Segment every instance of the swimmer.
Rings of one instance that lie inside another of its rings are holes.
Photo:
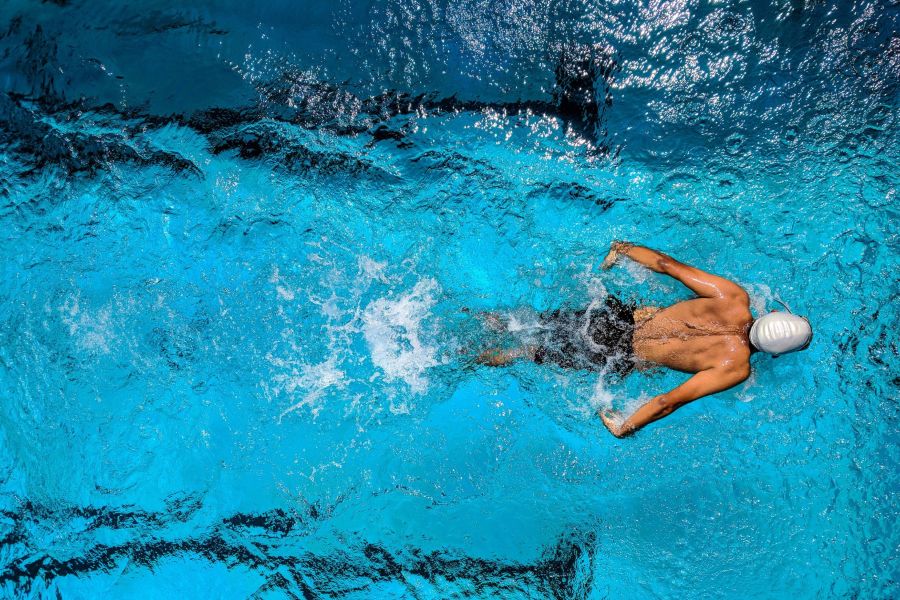
[[[808,319],[786,312],[773,311],[757,319],[752,317],[748,292],[735,283],[684,264],[660,252],[630,243],[617,241],[613,242],[601,268],[609,269],[623,257],[678,280],[699,297],[664,307],[638,307],[626,304],[611,296],[582,310],[556,310],[538,315],[541,337],[534,343],[510,350],[493,348],[482,352],[476,360],[489,366],[501,366],[520,358],[527,358],[539,364],[549,361],[567,368],[585,368],[626,375],[635,368],[661,366],[694,375],[672,390],[654,397],[627,417],[609,410],[601,411],[600,416],[607,429],[617,437],[625,437],[696,399],[729,389],[746,380],[750,374],[750,356],[757,351],[775,356],[804,349],[811,343],[812,332]]]

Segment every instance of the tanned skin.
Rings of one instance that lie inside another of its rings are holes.
[[[684,264],[658,251],[624,242],[613,242],[601,268],[610,269],[623,256],[658,273],[665,274],[679,281],[699,296],[664,308],[646,307],[637,309],[634,314],[635,324],[633,339],[634,355],[646,366],[659,365],[694,375],[671,391],[655,396],[626,418],[609,410],[601,411],[600,416],[604,424],[614,436],[622,438],[632,434],[648,424],[667,416],[682,406],[699,398],[735,387],[749,377],[751,348],[749,331],[753,321],[747,292],[735,283]],[[534,358],[535,348],[525,347],[511,350],[490,349],[482,352],[477,361],[492,366],[501,366],[520,358]]]
[[[605,426],[617,437],[626,437],[647,425],[670,414],[682,406],[699,398],[726,390],[739,384],[749,377],[751,348],[749,331],[753,321],[747,292],[736,283],[682,263],[660,252],[645,247],[614,241],[601,267],[608,270],[623,256],[655,271],[673,277],[699,296],[664,308],[638,309],[635,314],[633,345],[635,356],[642,360],[694,375],[673,390],[654,397],[621,422],[612,411],[603,411],[599,414]]]

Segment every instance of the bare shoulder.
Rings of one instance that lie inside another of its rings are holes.
[[[733,282],[729,282],[730,284],[724,290],[726,299],[727,299],[735,304],[739,304],[745,307],[749,312],[750,300],[748,292],[743,287],[738,284]]]
[[[735,344],[723,359],[718,368],[720,373],[723,378],[733,382],[732,385],[736,385],[744,381],[749,377],[751,372],[750,361],[750,351],[749,347],[743,344]]]
[[[752,322],[752,314],[750,310],[750,299],[748,293],[742,288],[735,284],[733,290],[726,296],[719,300],[717,306],[725,318],[737,327]]]
[[[681,302],[676,306],[681,305],[692,310],[699,316],[726,322],[736,327],[744,325],[752,321],[752,315],[750,311],[749,298],[742,289],[737,289],[745,295],[743,297],[736,292],[734,296],[727,296],[720,298],[697,298]]]
[[[736,302],[730,305],[729,310],[733,320],[741,325],[749,323],[753,320],[752,314],[750,310],[749,302]]]

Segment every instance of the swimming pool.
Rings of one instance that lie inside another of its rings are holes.
[[[898,594],[898,214],[898,5],[885,2],[465,2],[214,3],[202,10],[165,2],[15,2],[0,6],[0,172],[3,232],[0,367],[0,587],[3,597],[522,598],[890,598]],[[503,370],[476,367],[466,358],[482,334],[469,315],[480,310],[584,304],[606,291],[647,303],[688,297],[678,285],[638,268],[597,270],[611,239],[637,240],[748,287],[757,314],[782,298],[814,324],[812,348],[776,359],[755,357],[753,378],[734,390],[696,402],[627,440],[612,438],[593,413],[599,406],[629,406],[683,379],[667,373],[634,374],[622,383],[524,362]]]

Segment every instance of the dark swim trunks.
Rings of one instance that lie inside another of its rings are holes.
[[[542,313],[539,317],[542,333],[534,359],[537,364],[552,362],[569,369],[584,369],[614,373],[622,377],[626,376],[634,368],[635,362],[632,344],[634,329],[634,305],[629,305],[610,295],[602,302],[593,303],[588,309],[576,310],[559,309]]]

